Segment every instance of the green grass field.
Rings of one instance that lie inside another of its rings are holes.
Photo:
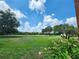
[[[16,37],[18,36],[12,37],[4,36],[0,36],[0,59],[39,59],[40,58],[38,54],[39,54],[39,52],[43,50],[45,48],[50,46],[52,44],[50,44],[53,39],[53,38],[57,38],[60,36],[43,36],[39,35],[41,36],[37,35],[36,36],[30,35],[32,36],[28,35],[23,35],[25,36],[20,36]]]
[[[51,42],[54,42],[55,40],[62,39],[60,36],[53,36],[55,35],[51,36],[48,36],[44,35],[46,36],[42,35],[34,35],[36,36],[32,35],[31,36],[29,35],[25,35],[23,36],[14,36],[16,37],[12,36],[11,37],[9,36],[0,36],[0,59],[42,59],[43,57],[44,56],[40,55],[40,52],[44,50],[44,49],[49,47],[50,45],[51,47]],[[64,41],[66,41],[65,38]]]

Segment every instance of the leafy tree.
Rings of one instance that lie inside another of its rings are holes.
[[[58,32],[59,34],[64,33],[66,33],[70,31],[74,31],[75,29],[75,27],[67,24],[59,24],[61,25],[57,25],[53,27],[54,33]]]
[[[54,34],[59,33],[57,34],[62,34],[60,33],[64,32],[64,27],[61,23],[61,25],[57,25],[53,27]]]
[[[45,34],[49,34],[49,36],[52,30],[52,27],[50,26],[48,26],[44,29],[42,29],[42,33]]]
[[[17,20],[15,16],[17,16],[15,14],[10,11],[10,9],[9,9],[5,11],[0,10],[0,34],[12,34],[18,32],[17,27],[20,25],[18,20]]]

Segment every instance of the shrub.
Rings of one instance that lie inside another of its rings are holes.
[[[44,50],[44,54],[43,52],[44,56],[44,59],[79,59],[79,44],[77,40],[72,38],[68,39],[70,40],[61,39],[57,39],[51,43],[51,46],[46,49],[48,50]]]

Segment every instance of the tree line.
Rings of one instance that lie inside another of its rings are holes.
[[[31,34],[35,35],[39,34],[37,35],[53,35],[51,34],[58,35],[64,33],[68,33],[69,32],[73,34],[75,33],[77,28],[76,28],[73,26],[66,24],[62,24],[54,26],[55,27],[47,26],[46,28],[42,29],[41,33],[35,32],[30,32],[32,33],[26,32],[20,32],[16,29],[20,26],[20,24],[17,18],[16,19],[16,15],[12,12],[11,11],[9,8],[8,10],[4,11],[0,10],[0,33],[1,35],[14,34],[26,34],[33,35]]]

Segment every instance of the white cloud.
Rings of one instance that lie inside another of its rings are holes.
[[[19,10],[12,10],[12,12],[14,12],[16,16],[16,18],[20,18],[18,19],[23,18],[28,18]]]
[[[10,9],[12,13],[13,12],[14,12],[16,16],[17,19],[24,18],[22,17],[26,18],[26,16],[19,10],[15,10],[10,7],[5,1],[0,1],[0,10],[6,11],[4,10]]]
[[[53,13],[50,15],[55,16],[55,14]]]
[[[33,31],[31,27],[29,22],[26,22],[24,25],[24,31],[28,32],[32,32]]]
[[[19,31],[24,32],[32,32],[31,29],[29,22],[25,22],[24,26],[22,22],[21,21],[21,26],[19,27],[18,28]]]
[[[10,8],[4,1],[0,1],[0,10],[6,10]]]
[[[18,29],[19,31],[24,32],[41,32],[42,28],[42,23],[40,21],[37,26],[34,27],[30,26],[30,23],[26,21],[24,25],[25,26],[20,26]]]
[[[36,32],[41,32],[42,28],[42,23],[40,21],[36,27],[33,27],[33,31]]]
[[[53,27],[53,26],[61,24],[63,24],[63,20],[59,20],[56,18],[54,18],[50,15],[45,15],[44,18],[43,22],[43,26],[44,28],[49,25]]]
[[[70,17],[72,18],[67,18],[65,23],[71,25],[78,27],[77,26],[77,24],[76,17]]]
[[[29,3],[29,7],[32,11],[36,10],[34,11],[40,11],[41,14],[46,11],[43,9],[45,9],[45,5],[44,5],[46,1],[47,0],[30,0]]]
[[[52,15],[45,15],[43,21],[44,22],[40,22],[36,25],[38,26],[33,27],[29,25],[31,24],[27,21],[24,25],[24,28],[23,26],[19,27],[19,30],[23,32],[41,32],[42,30],[43,29],[49,25],[52,27],[56,25],[64,24],[65,23],[70,25],[77,26],[76,19],[76,17],[67,18],[66,21],[57,19],[58,18],[53,18]]]
[[[58,25],[63,23],[63,20],[60,20],[60,21],[56,18],[52,18],[52,15],[45,15],[43,21],[44,22],[40,22],[36,25],[38,26],[33,27],[29,25],[31,24],[28,22],[25,23],[23,28],[22,26],[21,29],[22,27],[21,31],[26,32],[41,32],[43,28],[47,27],[49,25],[53,27],[53,26]],[[19,30],[20,30],[20,29],[19,28]]]

